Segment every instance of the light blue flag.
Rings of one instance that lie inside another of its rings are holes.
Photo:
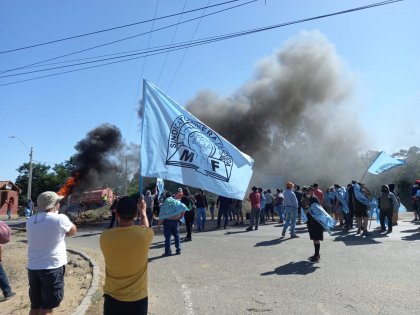
[[[336,224],[336,220],[331,217],[322,207],[322,206],[317,203],[313,203],[308,210],[312,217],[331,235],[332,233],[331,229],[332,230]]]
[[[154,85],[146,80],[143,81],[143,111],[141,153],[141,175],[148,177],[157,177],[170,180],[209,191],[219,195],[242,200],[245,195],[252,173],[253,159],[240,151],[225,139],[203,123],[178,104]]]
[[[369,166],[368,172],[375,175],[380,174],[385,171],[389,170],[395,167],[400,166],[405,164],[405,161],[397,159],[394,158],[390,156],[383,151],[382,151],[374,161],[370,167]]]
[[[165,199],[160,208],[159,217],[160,220],[162,220],[176,216],[186,211],[189,211],[188,207],[186,206],[181,202],[171,197],[170,197],[166,199]]]
[[[349,212],[348,203],[346,199],[346,190],[342,187],[338,188],[334,193],[336,197],[340,202],[342,206],[342,211],[347,214]]]
[[[156,197],[160,198],[164,191],[164,180],[160,178],[157,178],[156,183],[156,184],[158,191],[158,196]]]

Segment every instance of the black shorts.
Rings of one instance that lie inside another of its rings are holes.
[[[38,270],[28,270],[29,288],[29,295],[31,303],[31,309],[52,309],[59,306],[64,296],[64,282],[65,266],[54,269]]]
[[[106,315],[134,314],[139,315],[147,315],[148,309],[148,296],[142,299],[137,301],[128,302],[120,301],[114,298],[107,294],[104,294],[104,307],[103,314]]]

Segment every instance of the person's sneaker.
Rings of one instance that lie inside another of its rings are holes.
[[[179,252],[177,249],[176,254],[176,255],[180,255],[181,253],[180,249]]]
[[[183,240],[183,242],[188,242],[192,241],[191,237],[185,237]]]
[[[4,300],[8,300],[11,299],[16,296],[16,293],[12,291],[10,291],[9,294],[8,294],[4,296]]]
[[[362,236],[367,236],[372,235],[366,231],[363,231]]]
[[[310,262],[315,263],[316,263],[320,261],[320,257],[315,255],[310,258]]]
[[[286,233],[287,232],[283,230],[281,235],[284,237]]]
[[[393,231],[388,229],[386,233],[387,234],[393,233],[391,232]]]
[[[258,230],[258,226],[257,228],[256,226],[254,230]]]
[[[299,238],[299,236],[295,234],[291,235],[291,238]]]
[[[172,253],[168,252],[170,253],[164,253],[160,256],[164,257],[167,257],[172,255]]]
[[[247,228],[246,231],[253,231],[253,228],[251,226]]]

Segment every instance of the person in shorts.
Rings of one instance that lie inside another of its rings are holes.
[[[65,266],[67,263],[66,245],[64,240],[66,236],[72,236],[76,234],[76,227],[69,219],[66,215],[58,213],[60,206],[60,201],[63,197],[50,190],[39,195],[37,199],[38,208],[35,215],[31,216],[27,221],[26,225],[28,244],[28,264],[27,264],[29,284],[29,294],[31,306],[30,315],[52,314],[53,309],[59,306],[64,296],[64,282]]]

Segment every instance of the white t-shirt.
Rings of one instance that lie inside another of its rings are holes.
[[[28,244],[28,269],[33,270],[55,269],[67,264],[67,260],[66,245],[64,239],[66,233],[70,230],[73,225],[72,223],[66,215],[48,212],[40,212],[30,217],[27,221],[26,225]]]

